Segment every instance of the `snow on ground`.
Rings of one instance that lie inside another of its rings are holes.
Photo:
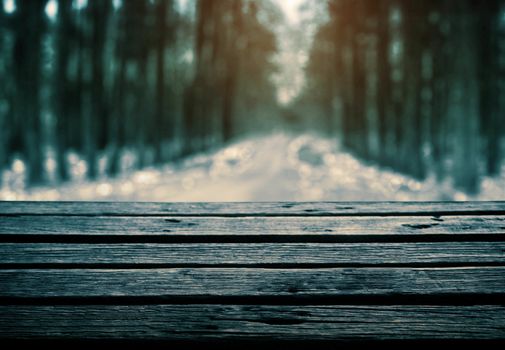
[[[104,178],[95,182],[85,181],[81,175],[85,169],[82,160],[74,159],[72,171],[77,177],[66,185],[25,190],[22,182],[24,167],[21,161],[15,162],[11,170],[5,174],[3,187],[0,191],[0,200],[98,200],[131,201],[307,201],[330,200],[334,201],[403,200],[488,200],[505,198],[505,174],[496,179],[484,179],[481,194],[477,197],[468,197],[463,193],[455,191],[448,182],[441,184],[430,178],[422,182],[360,161],[349,154],[339,150],[334,141],[314,135],[295,136],[288,134],[279,133],[268,136],[250,138],[236,143],[210,154],[201,154],[187,159],[177,164],[131,172],[114,179]]]

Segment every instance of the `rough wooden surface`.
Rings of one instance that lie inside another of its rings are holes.
[[[178,266],[191,267],[232,266],[254,267],[275,265],[281,267],[299,267],[305,264],[317,265],[358,267],[363,266],[410,266],[414,265],[427,266],[467,265],[472,266],[505,266],[505,242],[441,242],[434,243],[259,243],[208,244],[204,243],[182,244],[98,244],[0,243],[0,250],[3,254],[0,265],[0,269],[10,268],[11,264],[18,264],[21,269],[26,265],[36,267],[46,267],[51,263],[52,267],[65,266],[76,268],[80,266],[99,265],[105,268],[112,265],[117,265],[141,268],[146,265],[157,267],[174,267]]]
[[[242,305],[176,305],[106,306],[0,306],[0,334],[7,338],[43,338],[118,339],[178,339],[205,340],[226,338],[236,340],[250,339],[317,340],[353,340],[456,339],[503,339],[505,335],[505,308],[501,306],[408,306],[286,306]]]
[[[505,290],[505,267],[467,267],[463,268],[337,268],[315,269],[268,269],[246,268],[198,268],[118,270],[88,269],[0,270],[0,297],[46,297],[135,296],[247,296],[295,295],[300,296],[377,295],[389,294],[400,295],[428,295],[465,293],[470,294],[502,294]]]
[[[248,216],[377,216],[417,215],[421,216],[444,215],[505,215],[505,202],[359,202],[300,202],[228,203],[158,203],[136,202],[132,203],[124,202],[0,202],[0,215],[49,215],[92,216],[181,216],[229,216],[233,217]]]
[[[0,340],[112,339],[189,340],[315,341],[406,340],[505,340],[505,202],[454,203],[88,203],[0,202]]]
[[[480,233],[505,234],[505,216],[494,216],[487,216],[397,217],[249,217],[242,218],[228,217],[78,217],[32,216],[0,217],[0,234],[44,234],[67,235],[75,234],[98,235],[102,234],[113,235],[193,235],[197,234],[214,235],[260,235],[265,234],[314,235],[327,234],[352,235],[407,234],[411,235],[420,234],[465,234]]]

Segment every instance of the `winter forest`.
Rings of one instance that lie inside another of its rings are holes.
[[[0,199],[184,200],[451,200],[505,199],[505,0],[16,0],[0,0]]]

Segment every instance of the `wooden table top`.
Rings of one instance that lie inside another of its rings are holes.
[[[339,202],[291,203],[176,203],[0,202],[0,340],[75,340],[205,342],[296,342],[438,341],[503,341],[505,337],[505,202],[386,202],[343,203]]]

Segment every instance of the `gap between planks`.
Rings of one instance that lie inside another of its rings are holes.
[[[309,235],[297,234],[293,235],[289,234],[275,235],[270,234],[238,235],[230,234],[222,235],[186,234],[174,235],[170,234],[160,235],[102,235],[70,234],[66,235],[44,234],[0,234],[0,243],[47,243],[70,244],[124,244],[129,243],[133,244],[148,243],[183,244],[195,244],[206,243],[210,244],[257,243],[413,243],[446,242],[505,242],[505,233],[481,233],[479,234],[419,234],[415,235],[403,234],[363,234],[359,235],[343,234],[313,234]]]
[[[255,295],[229,296],[199,295],[193,296],[185,295],[127,296],[64,296],[32,297],[0,297],[0,306],[102,306],[135,306],[158,305],[237,305],[276,306],[280,305],[289,306],[358,306],[390,306],[413,305],[436,306],[475,306],[479,305],[494,306],[505,306],[505,293],[442,293],[427,295],[400,294],[382,295],[350,295],[346,294],[332,295]]]

